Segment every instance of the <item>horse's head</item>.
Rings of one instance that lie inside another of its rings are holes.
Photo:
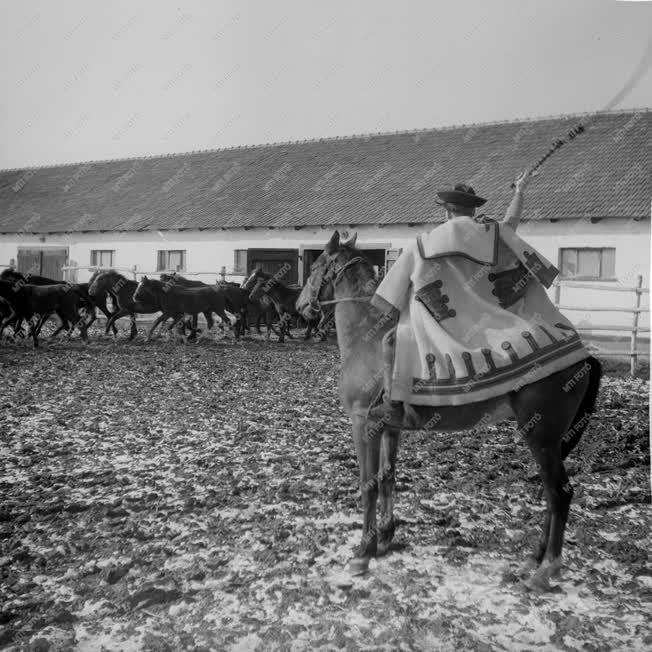
[[[259,278],[249,293],[249,299],[254,302],[259,302],[266,296],[265,286],[267,282],[264,278]]]
[[[255,268],[249,277],[242,283],[242,288],[251,292],[259,281],[264,278],[264,273],[260,266]]]
[[[338,231],[335,231],[323,251],[311,266],[311,273],[296,303],[296,309],[305,319],[310,320],[317,318],[321,312],[320,302],[333,299],[335,286],[340,278],[340,274],[345,268],[348,262],[360,256],[360,252],[355,247],[357,234],[353,235],[348,241],[342,242]]]
[[[24,275],[11,268],[8,268],[3,270],[0,274],[0,279],[9,282],[16,282],[21,281],[26,282],[27,280]]]
[[[134,293],[132,299],[137,302],[146,302],[153,297],[153,292],[154,282],[146,277],[148,276],[143,276],[138,284]]]

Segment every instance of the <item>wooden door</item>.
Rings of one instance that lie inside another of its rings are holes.
[[[64,276],[62,268],[67,264],[68,254],[67,249],[44,249],[42,259],[42,270],[41,275],[54,280],[64,280]]]
[[[17,257],[17,271],[26,276],[31,274],[41,275],[41,259],[42,249],[21,249],[18,250]]]
[[[68,256],[68,250],[65,248],[58,249],[42,248],[22,248],[18,249],[17,264],[18,271],[25,275],[32,274],[43,276],[55,280],[64,280],[62,267],[67,264]]]

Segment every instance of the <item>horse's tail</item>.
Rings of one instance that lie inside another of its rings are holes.
[[[571,424],[562,441],[562,459],[565,459],[578,443],[582,435],[585,430],[591,415],[594,411],[602,374],[602,365],[595,357],[591,356],[586,360],[590,366],[588,384],[586,392],[580,403],[576,414]]]

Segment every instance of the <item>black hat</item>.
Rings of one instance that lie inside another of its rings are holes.
[[[436,202],[442,205],[448,203],[470,208],[482,206],[487,200],[481,197],[477,196],[474,190],[471,186],[464,184],[456,184],[452,190],[446,190],[438,191],[437,196],[442,200]]]

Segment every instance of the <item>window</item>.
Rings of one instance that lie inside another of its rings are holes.
[[[186,250],[158,250],[157,271],[161,272],[168,271],[185,271],[186,261]]]
[[[115,250],[91,250],[91,265],[94,266],[110,268],[114,266],[114,258]]]
[[[382,274],[379,276],[384,276],[394,264],[402,252],[402,247],[397,249],[387,249],[385,253],[385,267]]]
[[[234,258],[233,273],[246,275],[247,271],[247,249],[238,249],[234,251]]]
[[[615,280],[615,248],[561,248],[560,254],[561,279],[587,280]]]

